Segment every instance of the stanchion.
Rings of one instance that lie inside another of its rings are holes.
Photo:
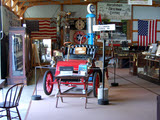
[[[109,103],[108,97],[106,97],[105,94],[106,96],[105,92],[106,94],[105,90],[104,86],[105,88],[105,45],[106,41],[104,38],[103,43],[103,66],[102,71],[103,69],[102,74],[102,81],[103,87],[102,85],[102,90],[99,91],[102,92],[102,97],[103,98],[98,99],[98,104],[103,105],[108,105]],[[101,89],[100,87],[99,89]],[[97,97],[99,98],[99,96]],[[108,92],[108,91],[107,90],[107,92]],[[108,96],[108,93],[107,95]]]
[[[36,68],[38,67],[35,67],[35,95],[32,95],[31,99],[32,97],[32,100],[41,100],[41,95],[37,95],[37,86],[36,73]]]
[[[120,84],[116,83],[116,62],[114,60],[114,82],[110,84],[112,85],[110,86],[118,86]]]

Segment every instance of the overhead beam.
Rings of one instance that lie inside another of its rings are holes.
[[[19,0],[19,2],[21,2],[26,1],[24,2],[29,3],[23,6],[33,7],[31,6],[45,5],[51,5],[49,4],[56,5],[60,5],[71,4],[75,4],[73,5],[78,4],[82,4],[82,5],[90,3],[92,1],[86,1],[82,2],[81,0],[72,0],[64,1],[63,2],[61,1],[62,2],[58,1],[46,0],[48,1],[44,0]],[[92,3],[95,3],[101,1],[103,0],[93,0]]]
[[[25,12],[26,11],[28,7],[26,7],[22,10],[21,11],[21,12],[19,16],[22,17]]]
[[[19,2],[41,2],[46,0],[23,0],[19,0]],[[46,1],[52,1],[53,0],[48,0]],[[53,1],[53,2],[54,2],[55,1]]]
[[[17,15],[20,11],[21,13],[21,10],[23,6],[25,3],[24,1],[23,3],[18,6],[18,8]]]
[[[11,7],[11,0],[9,0],[7,3],[7,4],[9,7],[10,9]]]
[[[18,2],[18,0],[15,0],[13,5],[12,8],[13,10],[14,6],[15,8]]]
[[[4,3],[5,4],[10,0],[5,0]]]

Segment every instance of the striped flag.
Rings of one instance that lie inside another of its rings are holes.
[[[50,25],[50,21],[48,20],[44,20],[40,21],[41,20],[38,21],[39,25],[38,31],[31,31],[31,37],[45,37],[43,38],[48,37],[49,37],[53,40],[56,40],[57,32],[56,27],[51,27]]]
[[[157,20],[147,20],[149,21],[142,20],[138,20],[138,45],[141,46],[147,46],[152,43],[155,43],[157,40]]]

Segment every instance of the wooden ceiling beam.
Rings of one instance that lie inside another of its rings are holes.
[[[21,9],[24,5],[26,2],[21,3],[23,4],[21,4],[17,6]]]
[[[19,0],[19,2],[39,2],[48,1],[52,1],[55,2],[53,0]]]
[[[4,4],[8,3],[9,0],[5,0],[4,3]]]
[[[19,16],[22,17],[25,12],[26,11],[28,7],[26,7],[22,10],[21,11],[21,12]]]
[[[51,5],[52,4],[59,5],[59,2],[37,2],[39,3],[35,2],[29,2],[29,4],[27,5],[23,5],[25,6],[32,7],[32,6],[45,5]]]
[[[15,8],[18,2],[18,0],[15,0],[13,5],[12,8],[12,9]]]
[[[24,1],[22,4],[18,5],[18,9],[17,13],[18,15],[21,11],[23,6],[24,7],[23,5],[26,3]]]
[[[11,7],[11,0],[9,0],[7,3],[7,4],[9,7],[10,9]]]

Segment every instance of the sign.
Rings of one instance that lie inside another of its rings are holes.
[[[131,19],[131,5],[119,3],[110,3],[102,2],[98,2],[98,9],[97,11],[98,15],[97,15],[98,17],[100,13],[101,17],[101,19],[105,19],[118,20],[124,20]]]
[[[84,32],[80,31],[78,31],[74,33],[73,38],[75,43],[79,44],[83,44],[86,40],[86,38]]]
[[[142,5],[152,5],[152,0],[128,0],[128,4],[133,5],[131,4],[136,4],[139,5],[137,4]]]
[[[93,31],[111,31],[115,30],[115,24],[109,24],[105,25],[93,25]]]
[[[88,4],[87,8],[87,12],[90,14],[92,14],[95,10],[94,5],[92,4]]]

